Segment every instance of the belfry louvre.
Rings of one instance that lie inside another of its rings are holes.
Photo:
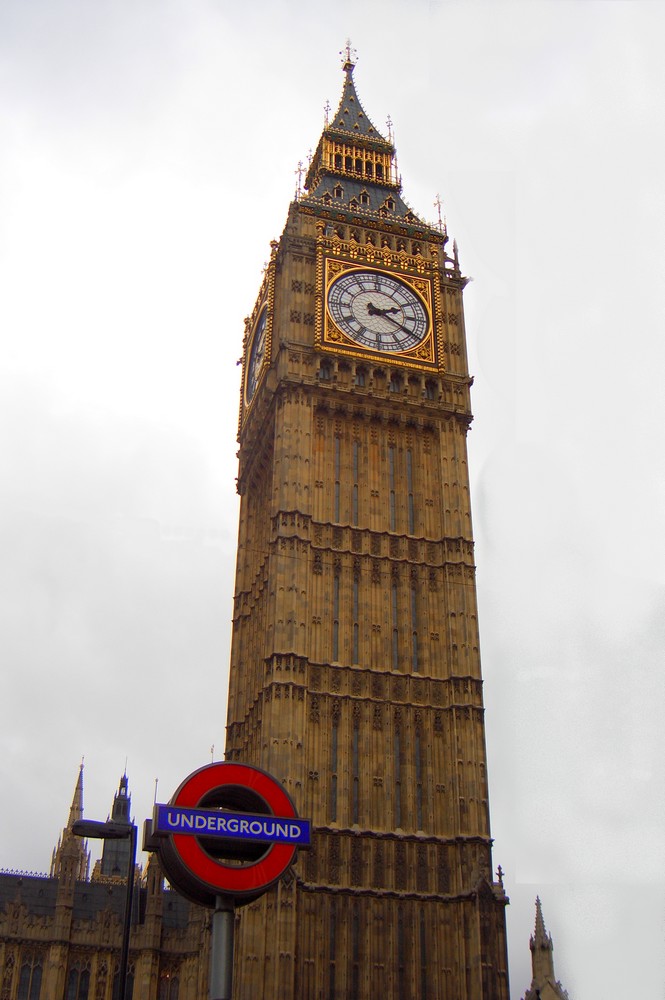
[[[508,1000],[504,888],[493,876],[466,435],[472,418],[462,295],[466,283],[444,227],[424,223],[402,199],[391,134],[381,136],[360,105],[347,49],[341,101],[328,119],[280,240],[276,242],[244,338],[238,487],[241,498],[227,733],[227,759],[261,766],[283,782],[301,814],[314,820],[314,846],[267,896],[242,908],[236,945],[235,992],[239,998],[418,998],[422,1000]]]

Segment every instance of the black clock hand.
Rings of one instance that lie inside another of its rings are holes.
[[[414,335],[414,331],[405,326],[401,323],[389,316],[385,314],[383,314],[386,319],[402,330],[406,333],[413,336]]]
[[[391,307],[384,309],[379,308],[374,306],[372,302],[367,303],[367,310],[369,315],[385,317],[389,313],[398,313],[401,311],[395,307]]]

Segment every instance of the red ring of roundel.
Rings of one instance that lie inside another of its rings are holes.
[[[217,892],[233,894],[251,893],[268,887],[279,878],[292,862],[297,848],[287,844],[273,844],[262,858],[256,862],[242,867],[230,866],[214,859],[200,846],[198,838],[190,835],[173,835],[173,845],[181,860],[194,876]],[[238,785],[249,788],[263,798],[276,816],[295,819],[296,813],[290,798],[273,777],[248,765],[222,762],[201,769],[190,776],[180,789],[173,804],[182,807],[196,808],[204,797],[211,792],[224,786]]]

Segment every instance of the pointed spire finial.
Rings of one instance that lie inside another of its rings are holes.
[[[352,48],[350,39],[347,39],[345,49],[339,53],[342,58],[342,67],[345,72],[350,72],[352,73],[357,61],[357,51],[353,48]]]
[[[325,127],[328,127],[329,123],[329,115],[331,110],[331,106],[329,101],[327,98],[324,108],[324,119]]]
[[[387,116],[386,123],[388,131],[388,138],[391,143],[393,140],[393,135],[392,131],[393,123],[390,115]]]
[[[438,227],[441,232],[443,232],[442,210],[442,202],[439,193],[437,192],[435,199],[434,205],[437,209],[438,215]]]
[[[302,160],[299,160],[297,168],[295,172],[297,179],[295,197],[296,201],[300,200],[301,192],[302,194],[302,179],[304,171],[304,168]]]
[[[541,946],[547,946],[549,943],[549,937],[547,934],[543,918],[541,902],[538,895],[536,898],[536,913],[534,937],[534,944]]]
[[[70,808],[68,824],[66,829],[70,829],[75,821],[83,818],[83,780],[84,762],[82,757],[78,776]]]

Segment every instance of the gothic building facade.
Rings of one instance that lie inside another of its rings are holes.
[[[240,518],[227,731],[227,758],[259,765],[283,781],[302,815],[314,820],[314,848],[296,864],[292,877],[241,911],[235,972],[238,997],[322,997],[508,1000],[504,887],[493,873],[466,436],[472,417],[462,294],[466,281],[443,226],[429,226],[403,201],[392,136],[380,134],[361,105],[354,82],[354,64],[347,49],[340,107],[327,120],[299,196],[291,206],[245,330],[239,436]]]
[[[73,822],[83,817],[83,771],[81,767],[67,822],[53,854],[49,876],[23,872],[0,872],[0,1000],[115,1000],[119,995],[118,973],[129,861],[128,842],[106,840],[102,857],[89,877],[89,854],[86,843],[72,833]],[[209,951],[209,921],[206,913],[165,888],[163,877],[155,859],[150,861],[145,871],[136,868],[130,944],[128,995],[135,1000],[199,1000],[207,995]],[[126,775],[122,776],[110,818],[126,823],[131,807]]]

